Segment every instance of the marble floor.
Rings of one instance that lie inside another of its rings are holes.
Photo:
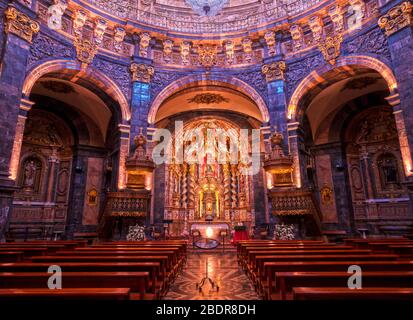
[[[205,252],[190,251],[188,254],[188,261],[181,275],[180,274],[164,298],[166,300],[257,300],[258,298],[251,282],[238,266],[235,250],[227,253],[218,252]],[[202,291],[197,290],[196,285],[205,277],[206,265],[208,265],[208,274],[211,279],[216,282],[219,287],[219,292],[212,291],[209,283],[205,284]]]

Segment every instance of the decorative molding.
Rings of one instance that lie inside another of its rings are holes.
[[[84,65],[89,65],[93,60],[98,50],[98,49],[97,45],[88,40],[86,40],[75,38],[74,43],[75,49],[76,47],[77,59]]]
[[[264,65],[262,68],[262,72],[266,77],[266,82],[270,82],[278,80],[285,80],[285,76],[286,64],[284,61],[278,61],[280,62],[275,62],[270,64]]]
[[[296,24],[297,25],[293,25],[290,27],[290,31],[293,42],[293,46],[294,50],[298,51],[301,49],[302,49],[304,42],[304,35],[301,26]]]
[[[191,48],[191,44],[190,43],[185,41],[186,42],[182,42],[180,46],[181,54],[182,63],[183,65],[187,65],[189,64],[189,60]]]
[[[189,104],[190,103],[203,104],[215,104],[228,103],[229,101],[230,100],[226,98],[219,94],[209,93],[201,93],[203,94],[198,94],[193,97],[194,98],[188,99]]]
[[[265,35],[264,37],[268,48],[268,52],[269,56],[274,56],[276,53],[276,49],[275,44],[276,46],[275,32],[271,31],[268,31]]]
[[[122,50],[122,44],[126,35],[126,33],[125,29],[119,26],[118,26],[114,28],[114,48],[116,52],[121,52]]]
[[[136,81],[146,83],[150,83],[155,72],[155,69],[151,66],[146,65],[144,64],[132,63],[130,69],[132,76],[132,82]]]
[[[217,49],[216,45],[204,44],[199,46],[198,56],[199,58],[199,63],[203,66],[207,68],[211,68],[213,66],[217,63]]]
[[[316,15],[316,16],[311,17],[309,21],[309,26],[312,32],[314,40],[317,42],[318,42],[322,39],[323,33],[323,21],[321,17],[321,16]]]
[[[5,13],[6,20],[5,27],[5,32],[8,33],[14,34],[32,44],[33,36],[40,31],[40,25],[35,21],[31,19],[26,15],[19,11],[13,7],[8,7]]]
[[[94,35],[94,43],[98,46],[102,45],[103,37],[107,27],[107,23],[105,20],[101,19],[97,19],[95,22]]]
[[[149,33],[141,33],[140,35],[139,50],[139,54],[140,56],[145,58],[148,57],[148,51],[150,43],[151,37]]]
[[[168,62],[171,60],[171,56],[173,52],[173,48],[174,42],[170,39],[165,39],[163,42],[163,57],[166,62]]]
[[[337,58],[340,56],[341,52],[341,46],[343,41],[343,37],[341,33],[338,34],[333,36],[328,36],[325,40],[320,42],[319,44],[319,48],[323,55],[325,60],[330,63],[330,64],[335,65]]]
[[[410,1],[405,1],[399,5],[394,7],[388,11],[388,13],[379,18],[378,25],[379,23],[380,28],[384,29],[387,36],[390,36],[400,30],[408,26],[412,26],[413,19],[412,18],[412,9],[413,7]]]

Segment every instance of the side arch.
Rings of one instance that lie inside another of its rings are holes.
[[[82,74],[78,76],[88,80],[101,89],[112,98],[119,103],[121,116],[122,116],[122,123],[127,123],[131,118],[131,113],[127,99],[117,84],[111,79],[100,71],[89,66],[86,70],[81,69],[81,65],[77,62],[72,60],[51,60],[53,61],[48,61],[38,66],[31,70],[24,81],[22,93],[23,93],[23,97],[29,97],[31,91],[36,81],[46,74],[51,73],[68,70],[73,71],[77,71]]]
[[[339,59],[335,65],[327,64],[320,68],[311,72],[310,74],[303,79],[294,91],[289,103],[287,117],[292,122],[298,122],[302,110],[300,110],[300,103],[302,99],[309,91],[322,84],[327,83],[331,80],[325,77],[326,74],[334,70],[351,72],[354,69],[358,67],[371,69],[379,73],[384,78],[387,83],[391,96],[397,94],[397,81],[390,67],[383,62],[375,58],[368,56],[346,56]]]

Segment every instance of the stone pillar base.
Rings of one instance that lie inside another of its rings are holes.
[[[5,234],[7,230],[12,209],[12,205],[13,197],[15,190],[16,190],[14,181],[8,178],[9,174],[4,172],[0,172],[0,242],[5,242]]]

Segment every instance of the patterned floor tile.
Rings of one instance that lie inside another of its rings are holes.
[[[216,253],[206,252],[202,253],[196,252],[190,252],[188,255],[188,260],[182,274],[178,276],[175,282],[171,287],[168,293],[164,299],[167,300],[257,300],[258,297],[250,281],[238,266],[236,252]],[[204,287],[201,293],[197,290],[196,286],[206,274],[206,266],[208,266],[208,276],[220,287],[218,292],[211,291],[211,286],[208,282]]]

